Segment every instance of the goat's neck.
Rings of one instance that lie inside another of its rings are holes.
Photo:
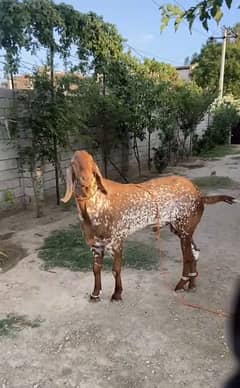
[[[96,210],[94,211],[101,210],[101,208],[106,208],[108,200],[106,199],[106,195],[104,194],[98,189],[96,185],[93,185],[86,196],[86,198],[83,197],[78,203],[80,209],[83,216],[84,218],[84,214],[92,209]]]

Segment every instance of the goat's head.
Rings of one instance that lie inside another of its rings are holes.
[[[73,192],[78,196],[83,198],[88,198],[92,191],[96,189],[100,190],[105,194],[107,194],[107,191],[103,182],[103,178],[98,167],[93,158],[88,152],[84,151],[76,151],[73,156],[70,167],[67,170],[67,182],[66,192],[64,198],[62,198],[62,202],[66,203],[71,199]]]

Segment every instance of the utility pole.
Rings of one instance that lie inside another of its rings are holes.
[[[226,47],[228,32],[226,28],[224,26],[223,31],[223,35],[222,40],[223,38],[222,48],[221,65],[220,70],[219,87],[219,98],[222,99],[223,97],[224,78],[225,63],[226,53]]]
[[[224,26],[223,29],[223,33],[221,37],[213,37],[213,36],[208,39],[212,42],[219,39],[223,41],[222,46],[221,65],[220,69],[219,86],[219,91],[218,95],[221,100],[223,97],[224,81],[225,61],[226,55],[226,51],[227,39],[234,38],[238,37],[237,36],[237,34],[230,28],[228,28]]]
[[[219,89],[218,96],[221,102],[222,98],[223,100],[224,81],[225,61],[226,55],[226,51],[227,39],[233,38],[237,38],[238,35],[230,28],[228,28],[224,26],[223,29],[223,33],[221,37],[210,37],[209,40],[213,42],[213,41],[217,39],[221,39],[223,41],[222,46],[221,65],[220,70],[219,85]],[[230,130],[229,135],[229,144],[231,144],[231,139],[232,133]]]

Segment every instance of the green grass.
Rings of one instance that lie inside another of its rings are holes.
[[[67,229],[53,232],[49,237],[45,239],[43,246],[39,249],[39,256],[44,262],[43,268],[47,270],[56,267],[62,267],[67,268],[73,271],[89,271],[92,267],[92,255],[89,249],[86,245],[83,239],[78,225],[72,225]],[[126,267],[132,268],[140,270],[141,269],[150,270],[157,269],[159,265],[159,257],[158,252],[155,246],[150,246],[140,242],[128,241],[125,245],[123,263]],[[112,259],[106,256],[104,259],[104,269],[111,269],[112,265]]]
[[[210,150],[200,153],[199,157],[200,156],[204,158],[210,159],[215,158],[219,158],[223,157],[227,155],[231,155],[240,154],[240,149],[238,148],[236,148],[230,145],[220,145],[222,146],[217,146],[214,148]]]
[[[232,188],[236,188],[238,185],[238,183],[234,181],[230,178],[225,176],[204,176],[202,177],[201,177],[193,179],[194,184],[195,184],[200,188],[207,188],[212,189],[210,188],[217,189]]]
[[[6,336],[13,335],[27,327],[34,328],[39,327],[41,322],[41,321],[37,319],[33,321],[29,320],[26,316],[22,315],[9,314],[4,317],[5,318],[0,318],[0,337],[2,336]]]

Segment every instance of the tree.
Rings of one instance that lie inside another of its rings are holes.
[[[32,78],[34,89],[29,93],[25,93],[23,97],[20,93],[19,98],[24,98],[25,111],[17,119],[19,126],[24,128],[29,136],[29,145],[24,143],[21,147],[21,160],[27,165],[31,175],[33,186],[36,205],[37,216],[40,217],[43,212],[42,206],[43,202],[43,183],[42,179],[44,163],[47,161],[54,165],[55,161],[55,150],[53,142],[48,140],[55,134],[57,143],[60,148],[65,148],[69,143],[69,135],[76,133],[81,134],[81,130],[84,126],[84,106],[75,97],[74,92],[69,94],[71,84],[80,82],[76,79],[66,77],[60,80],[56,80],[54,101],[52,101],[49,74],[46,68],[45,71],[35,73]],[[58,165],[58,171],[61,172],[60,163]]]
[[[5,70],[10,76],[12,88],[14,89],[14,80],[13,76],[17,73],[19,65],[20,59],[20,52],[23,47],[28,49],[28,39],[26,33],[26,28],[28,21],[28,13],[27,13],[23,3],[18,0],[10,0],[1,2],[0,13],[1,26],[0,29],[0,49],[4,49],[5,53],[5,58],[6,62],[5,66]]]
[[[202,47],[200,54],[193,59],[191,63],[196,63],[196,65],[192,71],[192,77],[196,82],[199,86],[213,93],[217,93],[218,89],[219,79],[219,73],[221,57],[221,44],[217,43],[206,44],[206,45]],[[226,56],[224,78],[224,93],[226,94],[231,93],[237,97],[240,93],[240,87],[239,83],[240,77],[240,52],[239,48],[238,43],[233,42],[229,42],[226,52]]]
[[[179,86],[177,86],[175,95],[176,101],[176,114],[178,126],[180,132],[178,140],[180,147],[180,151],[182,155],[186,155],[186,143],[189,139],[189,150],[191,154],[192,149],[192,145],[193,139],[197,126],[201,121],[206,113],[209,107],[213,100],[213,95],[204,93],[202,89],[193,82],[187,82]]]
[[[230,95],[223,98],[215,100],[210,109],[211,114],[211,118],[210,125],[199,140],[195,142],[194,147],[196,153],[200,153],[204,151],[207,151],[213,148],[217,145],[229,144],[229,141],[232,129],[237,125],[239,125],[240,119],[240,100],[233,97]]]
[[[104,165],[104,171],[106,178],[108,174],[108,163],[111,162],[111,155],[113,150],[118,147],[120,138],[119,127],[119,123],[123,120],[122,117],[123,109],[118,98],[110,93],[103,94],[102,85],[100,82],[96,82],[94,78],[84,79],[77,92],[79,105],[84,107],[86,111],[84,122],[86,129],[85,133],[87,133],[91,148],[101,151],[102,158]],[[82,87],[82,86],[84,86],[84,91]]]
[[[79,68],[83,71],[93,70],[104,74],[104,66],[106,62],[115,57],[122,51],[122,39],[113,25],[104,22],[102,18],[93,13],[83,14],[69,6],[63,3],[58,5],[51,0],[24,0],[25,8],[29,16],[29,21],[27,27],[27,33],[32,46],[35,49],[42,46],[48,49],[48,59],[50,71],[50,87],[52,102],[53,104],[55,97],[54,74],[54,56],[56,52],[61,54],[66,64],[67,59],[70,54],[71,47],[74,43],[77,48],[77,52],[79,59]],[[55,124],[55,130],[50,133],[51,137],[55,152],[55,158],[54,162],[56,182],[56,189],[57,203],[60,203],[59,185],[58,156],[58,151],[57,134],[58,128]]]
[[[144,61],[139,70],[144,76],[153,80],[156,82],[169,81],[175,83],[179,82],[179,77],[176,68],[170,65],[165,63],[159,62],[153,59],[149,59],[145,58]]]
[[[151,159],[150,155],[151,149],[151,135],[154,131],[159,129],[159,119],[158,114],[159,108],[166,101],[167,97],[164,93],[160,94],[160,90],[168,93],[168,89],[163,87],[166,83],[173,85],[180,82],[176,71],[172,66],[152,60],[145,59],[143,63],[132,57],[130,53],[123,53],[119,59],[110,63],[107,68],[107,83],[109,90],[119,98],[125,109],[125,119],[121,126],[121,130],[124,138],[126,139],[127,132],[133,140],[133,149],[138,165],[140,175],[141,173],[141,162],[138,150],[138,142],[144,140],[148,133],[148,166],[151,167]]]
[[[167,159],[168,163],[171,159],[172,153],[176,154],[177,150],[176,148],[177,140],[177,128],[178,130],[177,113],[176,98],[175,94],[176,90],[175,85],[173,85],[169,82],[165,82],[158,85],[157,92],[157,98],[159,102],[157,110],[157,117],[159,134],[160,142],[160,147],[157,149],[155,149],[155,152],[161,154],[163,159]]]
[[[211,102],[212,102],[212,98],[208,93],[208,95],[199,87],[193,82],[186,82],[174,85],[170,83],[160,84],[158,87],[158,107],[156,111],[156,120],[159,133],[160,143],[160,147],[154,151],[161,156],[160,162],[165,164],[165,160],[177,162],[180,156],[182,158],[191,153],[192,147],[192,143],[197,125],[200,123],[208,109]]]
[[[223,16],[223,8],[225,4],[229,10],[233,4],[233,0],[201,0],[196,5],[186,9],[181,8],[175,4],[168,4],[160,6],[161,14],[161,30],[165,29],[171,20],[174,20],[174,26],[176,31],[180,25],[185,19],[188,23],[189,27],[190,31],[191,31],[193,24],[196,19],[199,19],[204,29],[208,31],[208,24],[211,19],[214,19],[218,24]]]
[[[64,23],[58,11],[51,0],[41,0],[37,1],[31,0],[25,0],[25,6],[28,11],[30,18],[27,30],[31,41],[34,46],[38,48],[42,46],[48,49],[48,56],[50,71],[50,81],[49,86],[51,94],[52,104],[54,104],[54,53],[59,50],[59,46],[56,40],[56,33],[60,32]],[[54,161],[55,172],[56,190],[57,204],[60,205],[59,178],[58,164],[57,139],[56,133],[57,129],[55,125],[55,130],[51,133],[49,133],[49,139],[53,144],[55,156]]]

